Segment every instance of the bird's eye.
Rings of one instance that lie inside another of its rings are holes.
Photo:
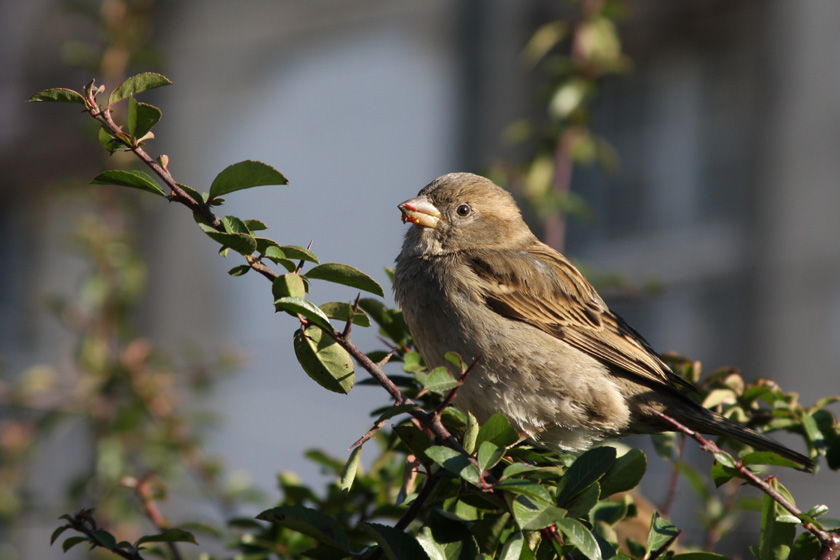
[[[472,211],[471,207],[467,204],[460,204],[456,210],[456,211],[459,216],[464,217],[469,216],[472,212]]]

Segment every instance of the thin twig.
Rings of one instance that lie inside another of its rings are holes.
[[[170,528],[170,524],[162,514],[154,497],[154,493],[151,482],[152,478],[147,476],[139,480],[135,488],[135,492],[142,502],[144,510],[147,516],[160,532],[164,532]],[[171,553],[174,560],[182,560],[182,556],[175,542],[170,541],[166,543]]]
[[[766,481],[744,465],[742,461],[733,459],[736,469],[744,477],[747,482],[761,490],[794,516],[800,519],[803,527],[810,532],[822,543],[823,549],[819,558],[827,560],[837,558],[840,553],[840,535],[826,531],[803,519],[804,512],[800,509]],[[700,445],[702,449],[711,453],[724,453],[714,441],[707,439],[696,431],[686,426],[670,416],[651,407],[647,407],[647,409],[673,426],[679,431],[696,440]]]

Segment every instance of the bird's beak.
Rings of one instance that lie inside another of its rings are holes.
[[[441,213],[431,202],[426,196],[419,196],[408,200],[398,205],[398,207],[402,213],[402,219],[403,223],[410,222],[423,227],[432,228],[436,227],[441,218]]]

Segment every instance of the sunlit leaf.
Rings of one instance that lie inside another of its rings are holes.
[[[268,185],[285,185],[289,182],[281,173],[272,167],[262,162],[250,160],[246,160],[229,166],[219,173],[212,182],[209,194],[210,199],[233,192],[254,187]]]
[[[351,266],[339,263],[324,263],[313,268],[306,273],[306,277],[310,279],[318,279],[349,286],[370,292],[380,296],[384,296],[384,292],[382,288],[374,279],[357,269]]]
[[[97,175],[91,182],[92,184],[125,186],[142,190],[165,197],[166,196],[164,192],[150,175],[142,171],[136,170],[110,170]]]
[[[166,77],[156,73],[148,72],[144,72],[130,77],[125,80],[110,93],[108,104],[110,106],[124,99],[135,95],[144,91],[163,86],[170,85],[172,82]]]
[[[49,88],[41,91],[35,94],[26,101],[31,102],[52,102],[71,103],[85,105],[85,99],[79,92],[65,88]]]
[[[315,381],[324,388],[337,393],[346,394],[351,390],[355,382],[354,365],[352,358],[345,350],[319,328],[313,326],[295,332],[294,341],[295,354],[304,371]]]

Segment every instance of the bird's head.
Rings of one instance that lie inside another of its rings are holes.
[[[447,254],[467,249],[503,247],[515,246],[520,242],[534,237],[522,218],[519,208],[511,195],[488,179],[469,173],[450,173],[439,178],[424,187],[417,196],[398,205],[404,222],[410,222],[415,225],[407,232],[403,251],[429,256]]]

